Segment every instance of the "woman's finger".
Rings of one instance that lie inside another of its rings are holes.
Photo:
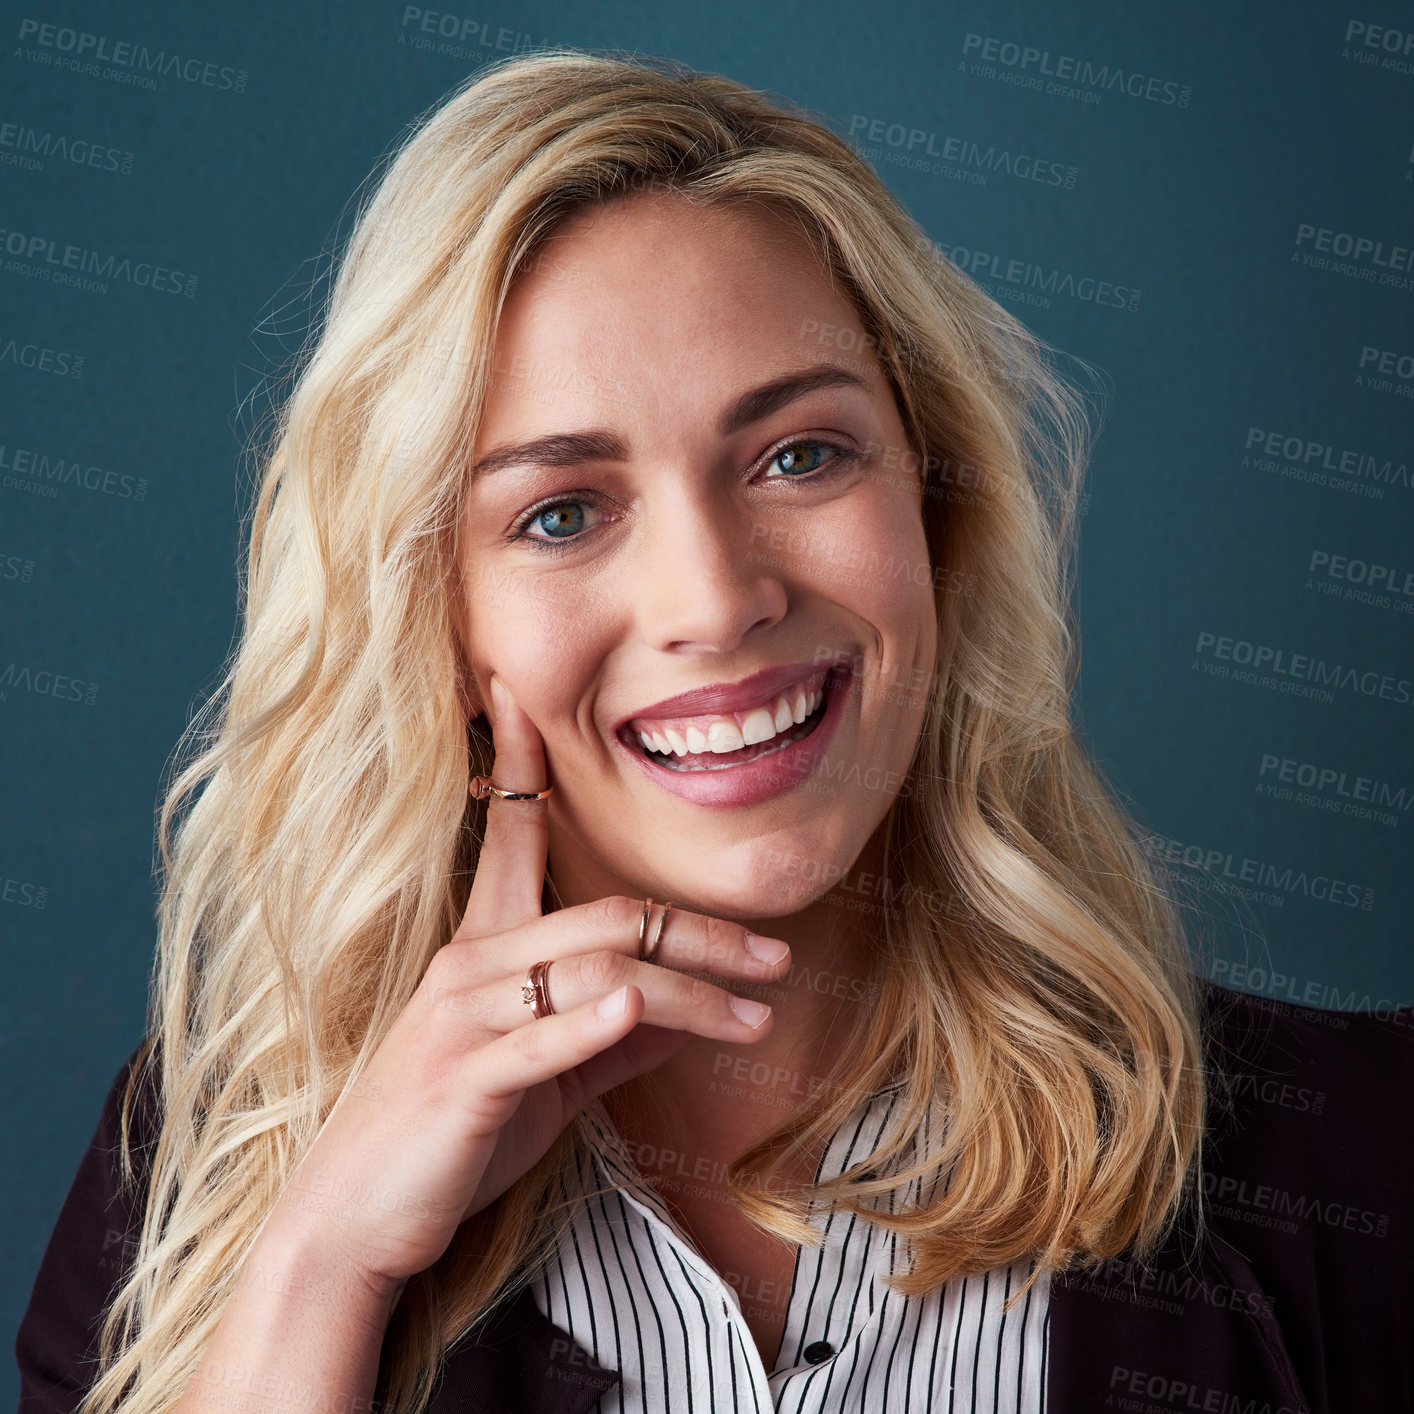
[[[608,896],[587,904],[571,906],[498,935],[493,957],[473,939],[453,940],[443,949],[444,981],[456,987],[470,989],[488,985],[507,973],[523,978],[531,964],[546,958],[562,958],[611,949],[633,959],[640,955],[639,931],[644,931],[643,950],[658,940],[650,960],[658,967],[762,982],[778,980],[788,964],[791,950],[782,940],[753,934],[741,924],[675,907],[664,916],[664,905],[655,904],[644,927],[643,901],[621,896]]]
[[[469,899],[456,937],[485,937],[542,917],[541,898],[548,853],[548,800],[508,801],[492,794],[487,801],[487,823]],[[540,792],[548,785],[543,740],[537,728],[500,682],[493,676],[488,710],[495,748],[492,778],[497,786],[513,791]]]
[[[621,1040],[636,1025],[642,1014],[643,998],[635,986],[627,985],[564,1013],[543,1017],[527,1027],[519,1027],[469,1054],[463,1060],[467,1086],[491,1100],[506,1099],[541,1082],[554,1079]]]
[[[649,1024],[685,1030],[695,1035],[727,1041],[750,1041],[764,1036],[772,1008],[747,996],[740,996],[701,977],[646,963],[609,948],[553,959],[542,980],[555,1014],[570,1012],[631,982],[644,996],[644,1020]],[[477,1025],[494,1034],[538,1024],[524,998],[525,973],[515,973],[469,992],[444,987],[442,1004],[453,1010],[474,1011]]]

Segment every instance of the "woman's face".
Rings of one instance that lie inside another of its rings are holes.
[[[818,899],[853,866],[899,792],[920,730],[935,653],[933,577],[921,519],[922,481],[889,387],[849,301],[833,288],[799,233],[766,213],[689,206],[678,196],[649,193],[577,214],[519,279],[505,306],[483,418],[476,438],[461,546],[465,641],[480,702],[494,672],[542,733],[550,784],[550,873],[568,903],[612,893],[668,897],[693,910],[742,919],[788,916]],[[669,751],[647,753],[637,728]]]

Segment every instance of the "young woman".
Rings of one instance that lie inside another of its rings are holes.
[[[1201,1212],[1299,1161],[1317,1184],[1329,1139],[1357,1133],[1388,1099],[1314,1020],[1203,996],[1162,880],[1074,734],[1067,695],[1077,667],[1068,596],[1083,408],[1032,337],[940,256],[867,167],[823,127],[723,78],[558,50],[508,61],[463,86],[404,145],[364,208],[272,445],[253,527],[243,636],[224,695],[162,813],[166,874],[151,1035],[120,1076],[55,1233],[19,1341],[27,1408],[146,1414],[244,1409],[532,1410],[1270,1408],[1377,1390],[1396,1409],[1408,1341],[1360,1361],[1341,1300],[1408,1260],[1410,1219],[1379,1158],[1359,1202],[1385,1219],[1378,1238],[1312,1219],[1300,1240]],[[1299,1088],[1307,1048],[1339,1115],[1323,1130],[1209,1085],[1256,1068]],[[1362,1019],[1358,1064],[1409,1078],[1405,1038]],[[1407,1333],[1410,1298],[1385,1292],[1364,1328]],[[1307,1265],[1340,1315],[1312,1321]],[[1319,1359],[1287,1348],[1320,1329]]]

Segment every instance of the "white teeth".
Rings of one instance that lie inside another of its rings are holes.
[[[677,728],[656,724],[652,730],[636,729],[637,738],[645,749],[664,755],[723,754],[768,741],[800,724],[819,707],[824,695],[821,687],[809,692],[801,688],[782,694],[772,703],[752,709],[737,720],[735,715],[703,720],[706,728],[690,723]]]
[[[708,748],[716,754],[724,754],[728,752],[742,749],[745,743],[742,731],[735,722],[728,719],[720,719],[712,721],[707,732]]]
[[[741,734],[745,745],[751,745],[770,739],[776,734],[777,728],[771,712],[765,706],[749,712],[741,724]]]

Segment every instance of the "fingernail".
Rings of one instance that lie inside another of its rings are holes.
[[[605,997],[597,1004],[596,1011],[600,1018],[606,1020],[615,1019],[623,1015],[626,1008],[627,998],[627,984]]]
[[[490,694],[492,701],[492,721],[498,721],[505,714],[509,699],[507,692],[497,677],[493,675],[490,680]]]
[[[747,931],[745,941],[747,949],[762,962],[769,964],[776,964],[790,952],[789,945],[783,941],[755,934]]]
[[[758,1028],[771,1013],[771,1008],[767,1005],[748,999],[732,995],[729,999],[732,1010],[742,1021],[753,1028]]]

